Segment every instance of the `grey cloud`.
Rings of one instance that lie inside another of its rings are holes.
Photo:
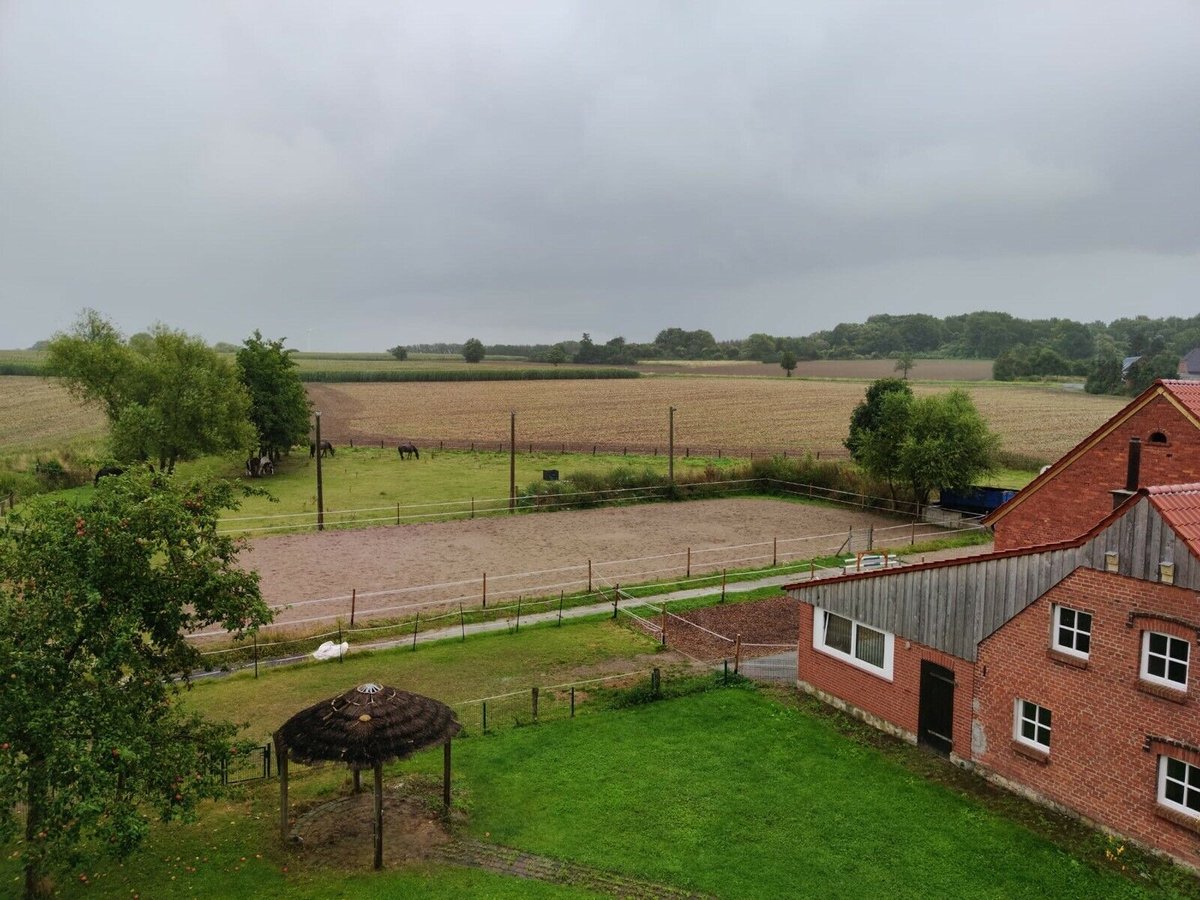
[[[644,340],[668,325],[703,327],[730,338],[754,331],[801,333],[881,311],[953,313],[984,307],[1085,319],[1191,312],[1200,259],[1200,181],[1193,173],[1200,135],[1200,9],[1191,4],[728,3],[350,4],[61,3],[15,0],[0,12],[0,293],[6,310],[0,345],[22,346],[68,324],[82,305],[103,309],[132,331],[157,318],[216,339],[239,339],[256,327],[344,350],[436,339],[551,340],[589,332]]]

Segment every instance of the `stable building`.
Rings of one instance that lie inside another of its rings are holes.
[[[801,605],[797,676],[800,687],[890,732],[932,747],[1012,788],[1200,868],[1200,667],[1195,660],[1200,633],[1200,480],[1195,483],[1139,489],[1120,499],[1116,510],[1107,488],[1102,496],[1111,510],[1069,540],[1000,550],[983,556],[789,585],[785,590]]]

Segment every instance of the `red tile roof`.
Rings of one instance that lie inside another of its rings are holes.
[[[1170,380],[1161,381],[1163,387],[1195,416],[1200,417],[1200,381]]]
[[[1200,483],[1152,487],[1147,489],[1150,500],[1162,517],[1188,545],[1194,554],[1200,557]]]
[[[1185,416],[1190,416],[1194,424],[1200,429],[1200,382],[1179,380],[1159,380],[1077,445],[1048,467],[1015,496],[1000,507],[984,517],[981,524],[991,526],[1021,504],[1048,482],[1062,474],[1069,466],[1084,456],[1092,447],[1156,396],[1167,395],[1184,410]]]

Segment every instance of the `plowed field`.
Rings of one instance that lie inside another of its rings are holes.
[[[675,406],[675,448],[713,456],[718,448],[728,455],[758,452],[841,451],[851,410],[862,399],[867,383],[699,377],[675,377],[611,381],[309,384],[309,394],[322,414],[323,433],[336,442],[408,439],[427,445],[442,440],[459,446],[472,441],[498,448],[509,440],[509,410],[516,410],[517,444],[558,445],[577,450],[591,447],[667,448],[668,407]],[[1123,400],[1055,389],[983,384],[967,389],[992,428],[1000,434],[1003,448],[1052,461],[1122,408]],[[917,395],[945,391],[944,387],[915,385]]]

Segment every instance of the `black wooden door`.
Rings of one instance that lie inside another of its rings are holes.
[[[952,748],[954,679],[953,671],[923,659],[921,666],[918,723],[918,741],[942,754],[948,754]]]

